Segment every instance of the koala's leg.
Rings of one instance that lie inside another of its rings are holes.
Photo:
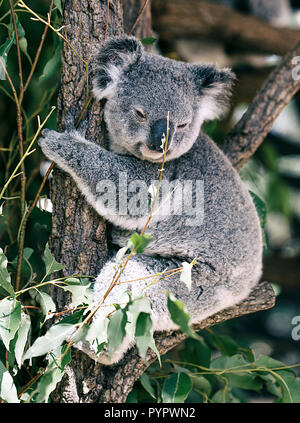
[[[152,318],[155,331],[165,331],[178,329],[177,325],[171,320],[167,305],[167,297],[166,292],[170,291],[174,296],[185,304],[187,312],[191,315],[191,323],[196,324],[208,317],[222,310],[238,303],[248,296],[251,290],[251,286],[242,284],[243,279],[230,283],[209,264],[198,262],[192,270],[192,287],[190,291],[180,279],[180,274],[167,277],[172,272],[151,278],[149,276],[180,268],[182,265],[180,260],[173,260],[148,256],[142,254],[132,257],[122,275],[119,285],[115,286],[100,309],[98,318],[102,319],[110,314],[114,309],[114,302],[124,307],[124,292],[129,289],[134,297],[143,292],[150,299],[152,306]],[[111,359],[105,350],[96,356],[94,349],[86,344],[81,349],[97,361],[107,365],[117,362],[122,358],[124,354],[135,342],[127,334],[122,344]],[[103,267],[97,278],[94,287],[95,301],[100,301],[110,284],[115,273],[115,256]]]

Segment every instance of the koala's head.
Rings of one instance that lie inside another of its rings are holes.
[[[93,81],[93,93],[98,100],[106,99],[104,117],[109,134],[110,142],[110,149],[120,154],[131,154],[141,159],[156,162],[162,161],[163,154],[162,145],[162,138],[167,132],[167,117],[169,111],[169,133],[166,161],[179,157],[190,149],[196,140],[203,122],[219,117],[223,112],[229,96],[234,76],[229,69],[218,69],[212,65],[199,65],[180,62],[145,52],[141,43],[133,37],[111,38],[98,53],[95,75]]]

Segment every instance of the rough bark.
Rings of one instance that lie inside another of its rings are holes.
[[[223,149],[226,154],[230,159],[234,167],[238,169],[242,167],[253,154],[260,145],[272,127],[275,120],[279,114],[300,88],[300,78],[293,78],[293,70],[296,64],[292,62],[293,58],[300,55],[300,42],[298,42],[294,48],[285,55],[282,61],[269,76],[255,97],[251,105],[246,112],[227,137],[224,144]]]
[[[153,29],[158,32],[161,40],[167,42],[173,41],[179,38],[208,39],[222,41],[229,50],[266,53],[282,55],[286,54],[290,49],[300,38],[300,31],[287,28],[277,28],[252,16],[237,12],[223,5],[212,2],[200,0],[187,0],[183,2],[180,0],[152,0],[152,9]]]

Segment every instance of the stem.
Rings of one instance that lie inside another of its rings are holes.
[[[129,35],[131,35],[140,19],[149,1],[150,0],[145,0],[145,2],[140,11],[135,22],[131,28],[128,34]]]
[[[29,84],[35,69],[41,52],[46,36],[48,28],[48,27],[46,24],[41,38],[41,40],[38,48],[29,74],[24,87],[24,92],[25,92]],[[53,5],[53,0],[50,1],[49,12],[48,11],[50,18],[51,16]]]
[[[13,173],[5,185],[0,194],[0,200],[3,195],[7,187],[14,176],[17,170],[23,163],[26,157],[34,151],[30,151],[30,150],[42,128],[56,107],[52,107],[51,111],[46,117],[42,124],[41,124],[38,116],[38,129],[21,160],[18,164]],[[16,279],[16,284],[15,288],[17,292],[20,287],[21,272],[23,256],[23,252],[25,237],[25,228],[27,220],[29,216],[24,218],[20,233],[19,246],[19,250],[17,266]],[[30,209],[29,208],[31,214],[31,207]],[[50,167],[48,170],[49,171]]]
[[[21,105],[22,101],[24,92],[23,85],[23,79],[22,68],[21,55],[19,43],[18,33],[17,29],[16,20],[15,14],[12,2],[12,0],[9,0],[11,13],[12,17],[15,35],[17,52],[18,63],[19,73],[20,90],[19,97],[19,102]]]

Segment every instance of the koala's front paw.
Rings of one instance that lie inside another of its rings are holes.
[[[40,146],[42,150],[47,157],[52,159],[52,157],[50,157],[52,151],[54,153],[59,151],[62,139],[61,139],[64,134],[56,132],[56,131],[48,129],[44,129],[41,134],[42,135],[39,140],[38,143]]]
[[[79,125],[76,129],[76,124],[73,109],[71,109],[73,108],[69,109],[65,116],[64,120],[65,130],[66,132],[71,133],[76,137],[85,137],[88,128],[89,122],[88,118],[86,117],[81,119],[79,123]]]

